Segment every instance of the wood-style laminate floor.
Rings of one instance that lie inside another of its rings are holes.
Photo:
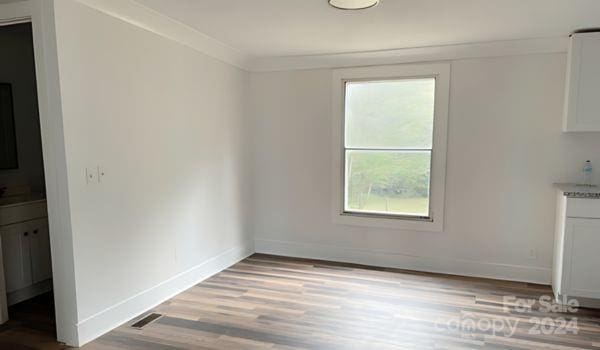
[[[56,342],[56,334],[55,317],[53,303],[53,294],[49,292],[21,303],[9,307],[10,320],[6,323],[0,326],[0,350],[31,350],[36,349],[53,350],[64,349],[64,346]]]
[[[160,305],[150,312],[127,323],[85,346],[84,350],[148,349],[435,349],[600,349],[600,310],[580,309],[575,312],[548,309],[542,296],[550,296],[552,290],[548,286],[377,268],[346,264],[278,257],[255,254]],[[153,313],[155,318],[145,325],[144,317]]]

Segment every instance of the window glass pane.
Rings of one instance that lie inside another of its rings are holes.
[[[412,79],[366,82],[350,82],[346,83],[345,114],[346,135],[345,139],[346,147],[355,148],[422,148],[431,149],[434,113],[435,78]]]
[[[409,151],[366,151],[346,150],[346,196],[345,211],[402,215],[429,216],[429,194],[431,151],[426,151],[413,152]]]

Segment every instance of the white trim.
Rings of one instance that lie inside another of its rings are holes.
[[[403,253],[376,251],[316,243],[303,243],[255,238],[255,252],[293,257],[325,260],[361,264],[371,266],[387,267],[418,271],[484,278],[490,278],[504,280],[545,284],[550,284],[551,278],[551,269],[546,267],[539,267],[507,264],[503,263],[447,258],[420,256]]]
[[[259,57],[251,58],[248,63],[248,70],[258,72],[329,68],[337,68],[359,66],[384,65],[404,63],[428,62],[461,59],[521,55],[555,53],[562,53],[567,52],[568,42],[568,37],[544,38],[498,41],[408,48],[389,50],[347,53],[270,57]]]
[[[141,4],[134,0],[75,0],[81,3],[109,15],[179,43],[221,61],[251,72],[258,72],[326,68],[335,68],[421,62],[429,62],[469,58],[493,57],[519,55],[567,52],[568,37],[557,37],[496,41],[419,47],[374,51],[311,55],[254,57],[238,50],[187,25]]]
[[[31,18],[29,17],[6,17],[2,19],[0,19],[0,27],[18,24],[27,23],[31,22]]]
[[[145,6],[133,0],[77,0],[78,2],[111,16],[179,43],[225,63],[238,67],[242,69],[246,69],[249,56],[189,26]]]
[[[77,303],[75,283],[72,230],[71,229],[65,147],[64,143],[62,113],[54,17],[54,1],[46,0],[30,0],[0,5],[0,19],[21,21],[29,17],[32,24],[38,99],[48,209],[49,229],[51,247],[54,295],[56,314],[57,340],[73,345],[77,337],[75,325],[77,314]]]
[[[229,46],[185,24],[141,4],[134,0],[75,0],[81,3],[109,15],[184,45],[216,59],[248,71],[258,72],[326,68],[335,68],[422,62],[429,62],[470,58],[474,58],[567,52],[568,44],[568,37],[557,37],[496,41],[419,47],[374,51],[311,55],[254,57]]]
[[[3,4],[0,4],[1,13],[0,20],[0,25],[5,24],[9,25],[19,23],[25,23],[31,21],[32,11],[31,1],[18,1],[20,2],[15,2]]]
[[[443,230],[446,165],[447,139],[450,81],[450,63],[437,63],[435,64],[424,64],[385,66],[339,69],[332,72],[332,206],[332,213],[333,221],[339,224],[400,229],[406,230],[439,231]],[[365,79],[415,78],[414,77],[436,77],[433,143],[431,170],[430,206],[431,221],[408,220],[403,218],[379,218],[348,214],[344,214],[343,198],[344,194],[343,134],[344,116],[344,84],[346,80]]]
[[[211,258],[196,266],[154,286],[138,293],[124,300],[78,322],[77,327],[79,338],[76,346],[81,346],[112,330],[122,324],[151,309],[165,301],[186,290],[254,253],[251,242],[246,245],[233,247]]]

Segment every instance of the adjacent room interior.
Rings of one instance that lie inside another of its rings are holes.
[[[593,0],[217,0],[0,0],[0,349],[356,349],[600,349],[600,177],[594,168],[600,166],[600,2]]]
[[[16,21],[21,23],[0,26],[0,126],[0,236],[2,263],[3,268],[0,272],[0,319],[5,329],[18,332],[19,327],[24,325],[47,330],[53,334],[55,328],[53,311],[52,278],[49,233],[45,195],[45,184],[37,90],[32,29],[31,23],[26,21]],[[28,333],[20,333],[19,336],[26,337]]]

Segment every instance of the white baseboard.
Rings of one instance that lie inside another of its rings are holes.
[[[70,345],[81,346],[167,300],[207,278],[223,270],[255,252],[293,257],[318,259],[429,272],[527,282],[549,284],[551,279],[551,268],[544,268],[456,259],[434,258],[384,252],[377,252],[339,246],[261,239],[255,239],[253,249],[252,244],[234,247],[194,267],[83,320],[76,325],[79,343]]]
[[[46,280],[42,281],[24,288],[12,292],[7,294],[7,305],[10,306],[32,298],[41,294],[51,291],[53,286],[53,282],[51,278]]]
[[[102,335],[178,294],[247,257],[253,253],[252,243],[246,245],[234,247],[227,250],[186,271],[179,274],[153,287],[134,295],[127,299],[87,318],[80,321],[76,326],[78,337],[78,343],[68,345],[81,346]]]
[[[409,270],[496,279],[544,284],[550,284],[551,278],[551,268],[546,268],[486,262],[459,259],[437,258],[410,255],[398,253],[380,252],[338,246],[296,242],[273,240],[257,238],[255,242],[255,252],[261,253],[303,258],[309,258],[368,265],[373,266],[397,268]]]

